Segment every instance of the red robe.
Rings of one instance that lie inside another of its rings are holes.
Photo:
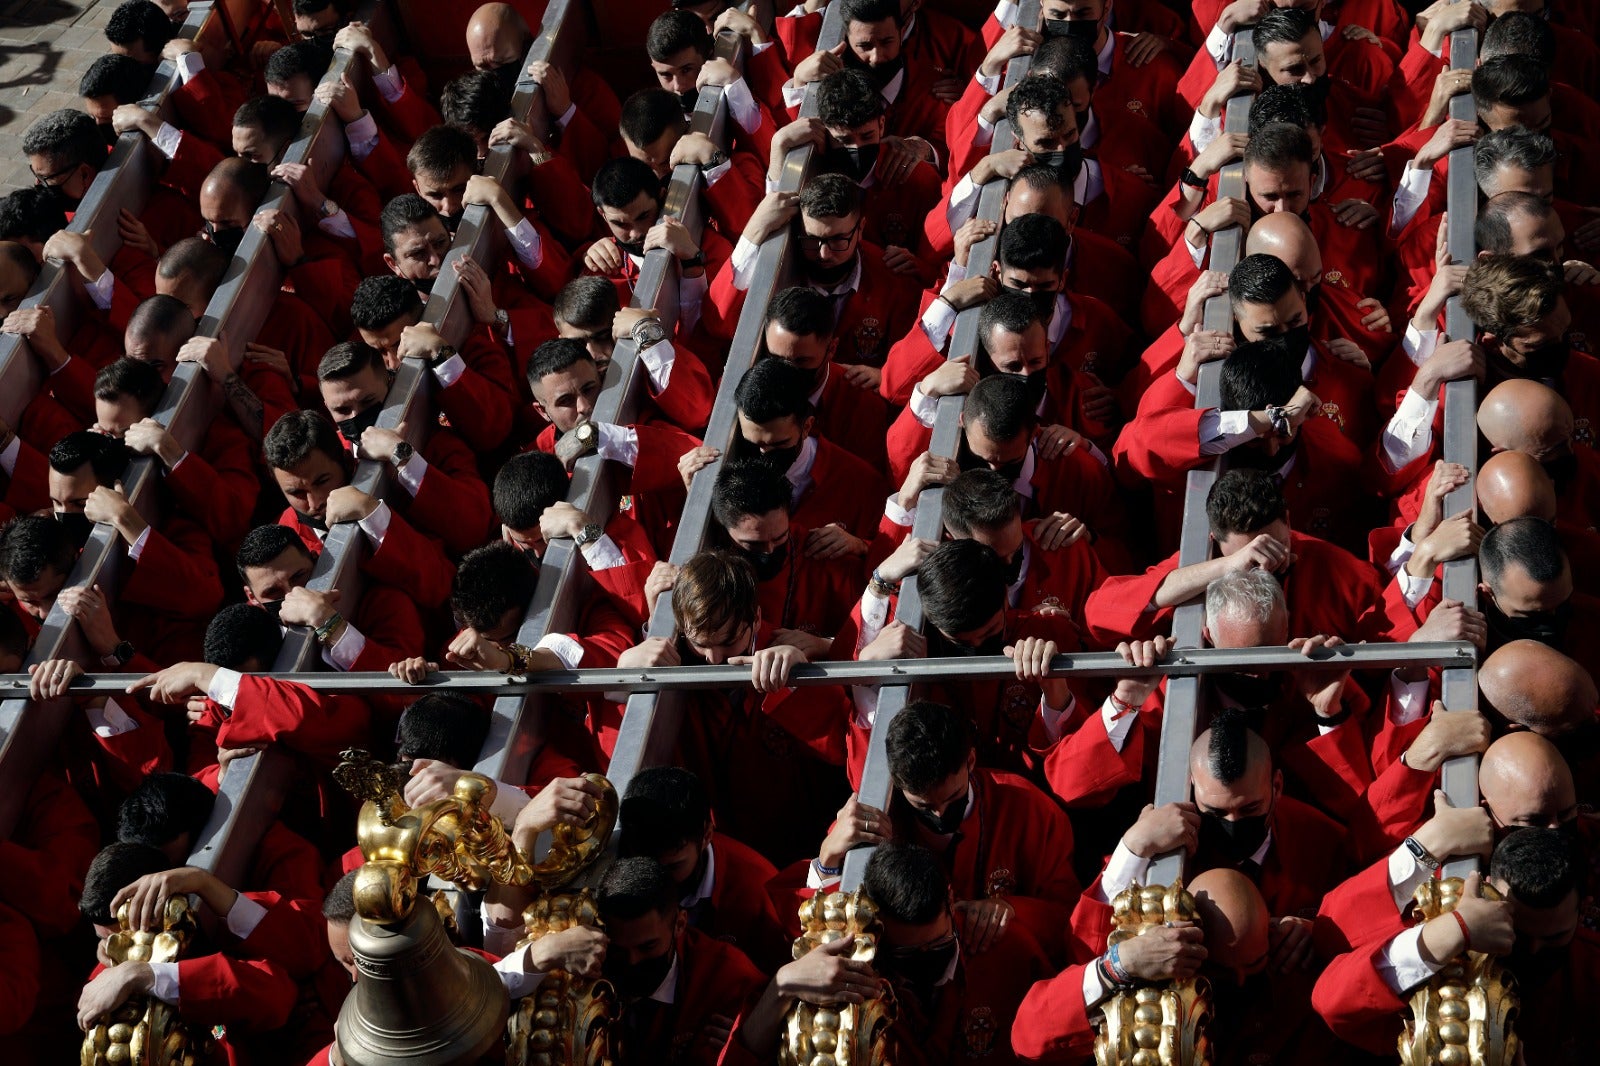
[[[885,437],[890,421],[888,405],[877,393],[857,386],[846,380],[843,368],[830,360],[820,397],[814,408],[816,435],[863,460],[875,470],[882,469],[887,460]]]
[[[29,920],[42,937],[63,937],[81,921],[76,902],[83,889],[83,878],[99,847],[99,831],[92,814],[74,790],[57,776],[48,773],[39,775],[27,788],[27,796],[11,838],[0,841],[0,905],[9,906]],[[24,787],[21,782],[13,781],[13,787]]]
[[[767,973],[792,960],[789,938],[768,887],[777,874],[776,869],[754,849],[718,831],[711,840],[716,862],[710,898],[691,910],[691,924],[707,936],[736,947]]]
[[[721,1060],[725,1046],[715,1043],[706,1035],[713,1016],[735,1019],[767,988],[768,980],[739,949],[689,927],[678,944],[678,972],[674,1003],[649,1010],[648,1020],[633,1037],[629,1018],[642,1010],[639,1004],[624,1005],[620,1021],[612,1024],[612,1053],[618,1066],[639,1066],[664,1062],[713,1066]]]
[[[368,576],[387,583],[410,595],[420,607],[437,608],[448,600],[455,569],[437,541],[420,533],[397,513],[391,515],[390,524],[382,546],[364,561],[363,570]],[[286,508],[279,518],[279,523],[295,529],[309,552],[314,556],[321,555],[322,543],[317,530],[304,523],[294,508]]]
[[[196,724],[201,728],[215,728],[217,748],[232,749],[278,743],[307,755],[328,768],[337,764],[343,749],[368,742],[368,708],[361,700],[345,696],[322,694],[298,684],[246,674],[241,679],[237,698],[229,713],[207,698],[205,716]]]
[[[791,524],[786,561],[778,574],[760,583],[757,592],[763,619],[775,628],[794,629],[831,638],[848,619],[865,583],[866,576],[860,558],[815,559],[805,554],[804,546],[808,530]]]

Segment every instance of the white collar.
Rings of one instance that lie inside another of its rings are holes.
[[[1314,341],[1307,349],[1306,354],[1301,367],[1301,375],[1303,381],[1312,374],[1317,364],[1318,358],[1318,354]]]
[[[1034,498],[1034,488],[1032,484],[1032,478],[1037,466],[1036,452],[1031,442],[1017,479],[1013,483],[1014,489],[1020,494],[1030,499]]]
[[[880,92],[886,103],[891,104],[895,103],[903,86],[905,75],[905,68],[903,64],[901,68],[886,86]]]
[[[819,408],[822,396],[831,377],[832,364],[830,362],[829,367],[829,373],[823,378],[823,383],[816,388],[808,397],[808,401],[812,407],[814,412]]]
[[[705,851],[706,860],[704,873],[699,882],[691,894],[683,898],[681,905],[684,909],[688,909],[711,897],[715,878],[715,859],[714,844],[708,844]]]
[[[1319,19],[1318,24],[1318,29],[1322,40],[1325,42],[1330,38],[1336,29],[1335,25],[1326,21]]]
[[[1070,327],[1072,316],[1072,309],[1066,293],[1057,293],[1055,307],[1047,332],[1047,342],[1049,350],[1053,353]]]
[[[675,1004],[681,954],[675,951],[673,961],[661,984],[647,999],[669,1006]]]
[[[1255,862],[1259,866],[1263,866],[1273,843],[1274,835],[1270,826],[1261,846],[1251,857],[1251,861]]]
[[[1012,607],[1016,607],[1020,599],[1020,594],[1026,581],[1031,563],[1031,549],[1028,536],[1024,536],[1021,549],[1022,553],[1022,561],[1018,571],[1018,577],[1015,583],[1009,586],[1007,590],[1007,596],[1008,604]]]
[[[1313,163],[1313,180],[1309,198],[1313,201],[1319,200],[1326,189],[1329,170],[1324,156],[1320,155]]]
[[[1109,25],[1105,25],[1107,40],[1104,46],[1097,55],[1097,64],[1100,75],[1109,77],[1112,72],[1113,58],[1115,49],[1116,35],[1111,29]]]
[[[862,262],[859,246],[854,266],[849,276],[829,289],[813,282],[809,283],[809,287],[825,296],[835,296],[853,293],[859,289],[862,275]]]
[[[797,491],[810,480],[811,471],[817,454],[818,445],[816,436],[808,436],[803,442],[798,456],[785,474],[786,478]]]
[[[1100,128],[1095,110],[1092,103],[1088,110],[1088,117],[1086,123],[1079,131],[1080,143],[1085,149],[1092,149],[1097,145],[1100,139]]]

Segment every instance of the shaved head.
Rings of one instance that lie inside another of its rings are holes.
[[[1600,695],[1591,676],[1578,662],[1541,642],[1525,639],[1508,642],[1485,659],[1479,671],[1480,694],[1485,708],[1497,713],[1508,722],[1547,737],[1557,737],[1592,721]]]
[[[1229,969],[1240,979],[1261,971],[1268,957],[1270,914],[1260,891],[1250,879],[1236,869],[1216,868],[1199,874],[1188,887],[1196,902],[1199,919],[1205,935],[1207,962]]]
[[[1494,742],[1481,756],[1479,771],[1479,787],[1482,801],[1498,826],[1504,829],[1527,827],[1558,828],[1576,814],[1577,800],[1573,776],[1565,759],[1553,743],[1534,732],[1521,731],[1511,733]]]
[[[512,5],[504,3],[489,3],[481,6],[471,15],[466,32],[466,43],[474,69],[488,70],[519,61],[524,57],[529,43],[530,33],[527,23]]]
[[[1486,519],[1493,524],[1498,524],[1529,515],[1554,522],[1557,512],[1557,496],[1554,482],[1541,464],[1529,455],[1520,451],[1501,451],[1492,456],[1480,466],[1476,481],[1477,499]]]
[[[1510,379],[1495,387],[1484,398],[1478,411],[1478,427],[1495,451],[1522,451],[1539,460],[1563,454],[1569,450],[1574,428],[1572,409],[1559,393],[1542,383],[1529,379]]]
[[[1277,212],[1262,216],[1251,228],[1246,242],[1245,255],[1265,254],[1274,256],[1284,263],[1303,286],[1310,287],[1320,282],[1323,268],[1321,255],[1315,238],[1309,227],[1299,216],[1289,212]]]

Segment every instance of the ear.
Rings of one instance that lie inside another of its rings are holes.
[[[241,586],[247,603],[253,606],[259,606],[261,605],[248,584]]]
[[[977,766],[977,755],[975,747],[969,750],[966,762],[966,768],[970,778],[975,773]]]
[[[382,257],[385,264],[394,274],[399,275],[398,267],[396,261],[391,254],[385,252]]]
[[[680,942],[686,933],[688,922],[688,916],[687,911],[679,907],[674,923],[674,939]]]
[[[815,429],[815,414],[808,416],[801,427],[802,431],[802,437],[805,438],[813,436]]]
[[[1272,796],[1275,803],[1281,797],[1283,786],[1283,774],[1281,769],[1275,769],[1273,774],[1272,791]]]

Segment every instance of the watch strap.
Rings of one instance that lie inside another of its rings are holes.
[[[1413,836],[1408,836],[1403,843],[1404,847],[1408,850],[1420,865],[1430,870],[1437,870],[1441,864],[1440,860],[1434,856]]]
[[[1182,184],[1196,189],[1205,190],[1208,186],[1208,182],[1204,179],[1200,177],[1190,168],[1185,168],[1180,175],[1180,180]]]

